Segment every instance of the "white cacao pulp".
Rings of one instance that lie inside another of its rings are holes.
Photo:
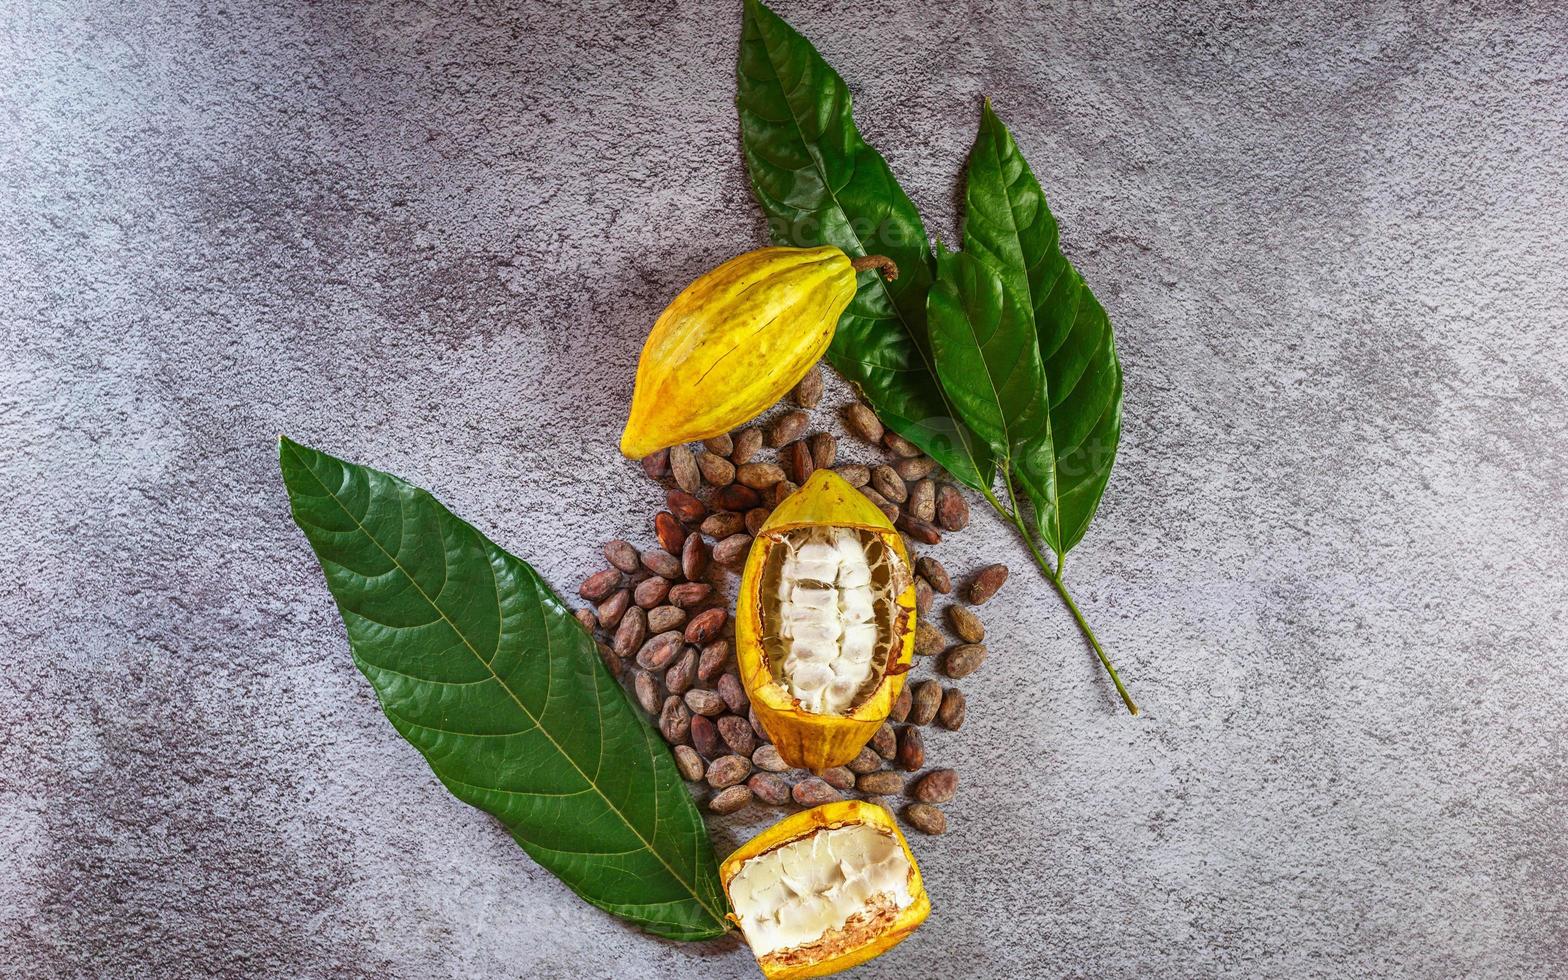
[[[914,901],[909,889],[911,865],[898,841],[887,832],[867,823],[822,830],[749,859],[727,888],[744,936],[758,959],[783,951],[818,946],[853,945],[883,928]]]
[[[898,556],[875,535],[850,528],[814,525],[785,532],[771,554],[763,588],[763,639],[775,675],[807,711],[819,714],[847,714],[879,683],[897,639],[895,632],[896,596],[908,579],[908,571]]]

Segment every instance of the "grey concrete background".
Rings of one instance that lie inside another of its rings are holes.
[[[274,460],[278,432],[418,481],[569,591],[609,535],[641,536],[659,492],[614,452],[639,340],[665,301],[700,271],[763,240],[741,166],[732,104],[739,4],[21,2],[0,20],[0,487],[0,976],[754,977],[754,965],[733,941],[682,947],[639,936],[576,900],[481,814],[452,800],[375,709],[304,539],[290,523]],[[1568,976],[1568,752],[1564,740],[1568,318],[1568,18],[1556,4],[1155,5],[903,4],[815,0],[780,4],[854,87],[862,131],[883,150],[938,236],[956,235],[955,185],[984,94],[990,94],[1048,189],[1075,260],[1114,316],[1127,375],[1125,442],[1106,500],[1068,575],[1148,713],[1128,720],[1049,591],[1020,573],[991,613],[995,655],[973,682],[967,731],[934,747],[966,780],[946,838],[916,840],[937,910],[920,934],[858,976]],[[980,517],[938,553],[956,568],[996,556],[1022,569],[1022,549]]]

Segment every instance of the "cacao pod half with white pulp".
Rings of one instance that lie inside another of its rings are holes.
[[[915,858],[891,814],[880,806],[855,799],[828,804],[790,815],[736,850],[720,867],[720,879],[734,910],[728,917],[739,926],[767,980],[796,980],[833,974],[873,958],[908,937],[927,917],[931,908]]]
[[[852,258],[835,246],[808,248],[768,247],[737,256],[699,278],[682,291],[656,321],[645,343],[639,362],[630,414],[621,441],[622,453],[636,459],[676,444],[710,438],[740,427],[776,403],[820,358],[831,341],[841,314],[856,293],[858,272],[875,268],[891,279],[898,273],[891,260],[878,256]]]
[[[909,559],[901,537],[878,507],[831,470],[821,469],[771,513],[751,545],[741,582],[736,608],[736,653],[742,682],[765,732],[789,766],[819,770],[843,765],[853,759],[884,722],[903,687],[913,652],[916,596]]]

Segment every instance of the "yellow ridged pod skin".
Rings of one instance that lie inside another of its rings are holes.
[[[901,942],[923,923],[930,913],[930,904],[917,863],[894,817],[882,806],[859,800],[844,800],[799,812],[783,819],[738,848],[720,866],[720,881],[729,896],[734,880],[748,862],[775,849],[823,831],[856,825],[870,826],[895,838],[909,866],[908,889],[912,901],[871,938],[847,943],[840,948],[824,950],[824,956],[805,962],[789,962],[790,957],[759,956],[758,964],[767,980],[803,980],[837,973],[870,960]],[[739,926],[742,920],[733,912],[727,917]]]
[[[792,767],[821,770],[849,763],[882,725],[903,688],[914,649],[915,590],[911,573],[896,582],[891,651],[876,688],[845,713],[817,713],[806,709],[776,674],[764,644],[762,585],[771,549],[779,547],[789,531],[817,527],[849,528],[875,535],[907,570],[910,560],[902,539],[880,509],[830,469],[819,469],[773,512],[757,534],[747,558],[738,595],[735,619],[737,661],[742,682],[760,723],[785,762]]]
[[[834,245],[811,248],[772,247],[745,253],[708,272],[684,289],[660,316],[648,336],[640,358],[630,413],[621,441],[621,452],[631,458],[642,458],[666,447],[724,434],[763,413],[793,387],[828,348],[840,316],[857,291],[857,274],[850,257]]]

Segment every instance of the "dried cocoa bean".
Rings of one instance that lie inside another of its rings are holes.
[[[766,743],[771,743],[771,739],[763,727],[757,714],[754,708],[748,708],[748,719],[752,730],[757,740]]]
[[[723,434],[703,440],[703,446],[708,452],[728,456],[733,450],[733,440],[730,434]]]
[[[837,445],[836,437],[827,432],[818,432],[811,435],[808,441],[815,469],[823,469],[832,467],[836,459]]]
[[[697,652],[694,648],[687,648],[666,671],[664,678],[665,687],[673,695],[682,696],[691,689],[695,681],[695,672]]]
[[[602,661],[613,678],[619,681],[623,676],[625,669],[623,662],[615,656],[608,646],[601,641],[596,641],[596,648]]]
[[[756,772],[751,775],[746,784],[755,798],[769,805],[783,805],[791,800],[791,788],[788,782],[771,772]]]
[[[680,559],[676,556],[679,552],[679,547],[673,552],[662,549],[649,549],[642,552],[641,559],[644,567],[655,575],[666,579],[673,580],[679,578],[681,574],[681,568]]]
[[[646,609],[652,608],[663,603],[668,595],[671,585],[668,579],[655,575],[639,582],[633,591],[633,599],[637,606]]]
[[[789,445],[781,454],[786,464],[786,468],[790,479],[798,484],[804,484],[814,472],[815,464],[806,441],[798,440]]]
[[[668,591],[667,596],[669,603],[683,610],[689,610],[705,601],[712,592],[712,586],[705,582],[688,582],[673,586]],[[695,535],[689,542],[696,539]]]
[[[575,610],[573,615],[582,626],[590,633],[596,632],[599,628],[599,622],[595,611],[585,607]]]
[[[967,599],[974,605],[984,604],[998,592],[1007,579],[1009,572],[1007,565],[998,563],[986,566],[976,573],[967,590]]]
[[[966,699],[963,693],[957,688],[949,688],[944,693],[942,702],[937,715],[938,722],[943,728],[955,731],[961,728],[966,716]]]
[[[958,531],[966,527],[969,520],[969,507],[961,493],[952,485],[943,483],[938,487],[936,499],[936,521],[943,530],[950,531]]]
[[[881,769],[883,761],[877,753],[868,747],[863,747],[855,759],[848,763],[847,767],[855,774],[860,775]]]
[[[902,688],[891,709],[888,718],[895,723],[902,723],[906,718],[912,705],[912,696],[907,685]]]
[[[941,660],[941,671],[950,678],[959,679],[970,675],[981,666],[987,655],[987,648],[981,644],[963,644],[950,648]]]
[[[917,655],[926,656],[931,656],[941,653],[947,645],[946,640],[936,628],[924,620],[917,620],[914,650]]]
[[[942,594],[947,594],[951,592],[952,586],[951,578],[945,568],[939,560],[931,556],[921,556],[916,563],[916,570],[919,575],[925,578],[935,591]]]
[[[884,722],[868,743],[873,750],[884,759],[893,759],[897,750],[897,736],[891,724]]]
[[[914,516],[928,523],[933,522],[936,516],[935,499],[935,483],[929,479],[922,479],[913,483],[910,489],[910,495],[905,508]]]
[[[599,605],[594,612],[602,629],[615,629],[616,625],[626,613],[626,608],[632,605],[632,591],[627,588],[618,588],[611,596]]]
[[[698,498],[684,491],[677,489],[671,489],[666,496],[666,503],[669,510],[679,519],[686,522],[693,522],[702,520],[707,513],[707,506]]]
[[[746,785],[734,785],[726,788],[714,794],[709,800],[707,805],[710,811],[716,814],[724,815],[736,812],[748,805],[752,799],[752,793]]]
[[[792,797],[797,804],[804,807],[814,807],[842,799],[842,795],[824,780],[817,777],[811,777],[796,783],[792,790]]]
[[[711,549],[700,534],[693,532],[686,537],[681,553],[681,573],[689,580],[698,580],[706,571],[711,558]]]
[[[730,652],[730,646],[728,640],[717,640],[705,646],[701,652],[698,665],[698,678],[705,683],[712,683],[724,668],[729,660]]]
[[[921,455],[910,458],[901,458],[895,461],[893,465],[899,476],[906,481],[913,482],[929,477],[937,468],[935,461],[929,457]]]
[[[791,767],[783,760],[774,746],[770,744],[764,744],[756,748],[752,756],[752,761],[759,769],[771,772],[784,772]]]
[[[867,794],[893,796],[902,795],[904,788],[904,777],[895,771],[876,771],[858,776],[855,787],[862,794]]]
[[[914,685],[911,710],[907,718],[910,723],[923,726],[929,724],[934,720],[942,702],[943,693],[941,684],[937,680],[927,679]]]
[[[923,768],[925,759],[923,736],[919,727],[907,726],[899,730],[898,743],[895,760],[898,767],[907,772],[913,772]]]
[[[781,447],[799,438],[803,433],[808,423],[808,418],[805,412],[796,410],[788,412],[778,417],[768,428],[768,444],[773,447]]]
[[[648,628],[657,633],[661,633],[681,627],[685,620],[685,608],[677,608],[672,605],[655,605],[648,613]]]
[[[591,574],[582,583],[579,590],[579,595],[590,602],[596,603],[604,600],[621,584],[622,574],[619,570],[612,568]]]
[[[744,525],[746,532],[754,536],[758,535],[771,512],[769,508],[757,507],[746,512],[744,516]]]
[[[606,543],[603,548],[603,552],[606,559],[612,566],[627,574],[637,572],[640,567],[638,550],[626,541],[617,539]]]
[[[670,665],[679,654],[682,646],[682,637],[680,631],[668,631],[652,637],[643,643],[637,654],[637,663],[649,671],[662,670]]]
[[[701,478],[692,453],[685,444],[669,447],[669,462],[671,475],[681,490],[693,495],[701,486]]]
[[[678,768],[683,778],[688,781],[698,781],[704,779],[705,769],[705,764],[702,758],[691,746],[682,744],[672,747]]]
[[[761,462],[752,462],[739,467],[738,478],[741,484],[755,490],[765,490],[786,477],[783,469],[776,464]]]
[[[633,685],[637,701],[644,711],[651,715],[657,714],[662,707],[663,695],[658,682],[651,674],[641,671],[635,671]]]
[[[793,401],[802,408],[807,409],[815,407],[820,401],[823,393],[823,381],[820,366],[813,365],[796,385],[793,391]]]
[[[659,480],[668,475],[670,469],[667,449],[662,449],[642,459],[641,464],[644,472],[650,479]]]
[[[775,483],[769,492],[771,507],[776,508],[798,489],[797,485],[788,479]]]
[[[955,796],[958,783],[958,775],[954,769],[941,768],[931,770],[915,782],[910,795],[918,801],[929,804],[950,802]]]
[[[752,542],[751,536],[747,534],[734,534],[717,543],[713,549],[713,560],[727,567],[733,567],[744,563]]]
[[[905,458],[913,458],[920,455],[920,449],[893,431],[886,431],[883,436],[882,441],[884,446],[898,456]]]
[[[702,521],[699,530],[706,538],[717,541],[746,529],[743,513],[719,512],[710,515]]]
[[[639,606],[632,606],[623,614],[612,641],[612,649],[619,657],[628,657],[637,652],[647,637],[647,623],[645,611]]]
[[[749,757],[756,749],[756,740],[747,719],[736,715],[724,715],[718,719],[716,723],[720,737],[733,753]]]
[[[713,506],[719,510],[742,513],[758,505],[762,499],[756,490],[738,483],[734,483],[719,489],[712,495]]]
[[[701,453],[696,456],[696,463],[703,478],[709,485],[716,487],[722,487],[734,481],[736,470],[735,465],[723,456],[711,451]]]
[[[896,526],[913,540],[925,545],[933,545],[941,542],[941,532],[932,524],[918,518],[906,512],[895,521]]]
[[[691,714],[680,697],[672,695],[665,700],[659,719],[659,730],[664,739],[672,745],[686,741],[690,730]]]
[[[844,411],[844,418],[847,428],[854,434],[869,443],[876,444],[880,442],[884,433],[884,427],[871,409],[858,402],[847,405]]]
[[[915,583],[916,599],[916,611],[918,616],[924,616],[928,614],[933,600],[933,590],[931,584],[922,576],[917,576]]]
[[[686,532],[674,515],[666,511],[660,511],[654,515],[653,524],[656,537],[662,549],[672,556],[680,554],[686,538]]]
[[[760,430],[755,428],[747,428],[736,434],[734,438],[734,448],[730,455],[731,461],[738,467],[750,462],[762,446],[763,436]]]
[[[694,688],[684,693],[684,699],[688,707],[696,716],[715,717],[723,713],[725,706],[724,700],[716,692],[700,688]]]
[[[948,623],[955,634],[966,643],[982,643],[986,636],[984,624],[977,614],[967,607],[955,604],[947,607]]]
[[[730,711],[738,715],[744,714],[749,704],[749,699],[738,676],[732,673],[725,673],[720,675],[716,686],[717,692]]]
[[[715,722],[709,717],[702,715],[694,715],[691,721],[690,734],[693,747],[705,758],[715,758],[727,751],[719,738]]]
[[[845,464],[834,468],[835,473],[852,486],[858,488],[865,487],[870,481],[870,468],[862,464]]]
[[[707,779],[711,787],[721,789],[743,782],[751,773],[752,769],[749,759],[738,755],[730,754],[715,759],[708,767]]]
[[[824,770],[818,774],[821,778],[836,790],[846,791],[856,787],[856,776],[847,767],[833,767]]]
[[[883,464],[871,468],[871,486],[890,502],[902,504],[907,498],[909,492],[905,483],[891,466]]]
[[[727,618],[727,610],[722,607],[712,607],[692,617],[685,627],[685,638],[688,643],[705,644],[717,637],[722,630]]]
[[[940,835],[946,832],[947,826],[945,814],[935,806],[923,803],[911,803],[904,812],[905,821],[914,828],[930,835]]]

